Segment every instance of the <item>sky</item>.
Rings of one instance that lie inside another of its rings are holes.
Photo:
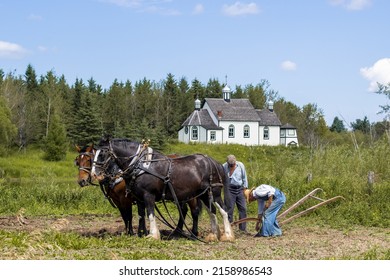
[[[114,80],[136,82],[144,78],[158,82],[165,79],[170,72],[178,80],[184,77],[190,83],[196,78],[205,85],[211,79],[217,79],[222,83],[226,82],[234,92],[236,86],[256,85],[267,79],[270,89],[277,91],[278,95],[300,107],[312,103],[322,111],[329,127],[336,116],[344,121],[347,129],[351,122],[368,117],[370,122],[382,121],[386,116],[380,113],[380,105],[389,104],[389,98],[377,93],[377,83],[386,84],[390,82],[390,1],[386,0],[220,0],[65,0],[0,0],[0,68],[6,73],[24,75],[28,64],[32,65],[39,77],[51,70],[58,76],[64,75],[69,85],[73,85],[77,77],[85,82],[91,78],[108,90]]]

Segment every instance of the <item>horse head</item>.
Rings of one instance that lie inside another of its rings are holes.
[[[79,167],[78,168],[79,172],[77,181],[80,186],[83,187],[88,185],[92,183],[92,179],[91,174],[92,167],[95,151],[93,144],[89,145],[82,148],[76,145],[76,149],[79,154],[76,158],[74,164]]]

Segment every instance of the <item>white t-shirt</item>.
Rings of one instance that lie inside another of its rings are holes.
[[[258,214],[262,214],[264,209],[265,201],[266,199],[267,201],[269,197],[275,194],[275,188],[269,185],[263,184],[254,189],[252,195],[253,193],[253,197],[257,200],[258,204]]]

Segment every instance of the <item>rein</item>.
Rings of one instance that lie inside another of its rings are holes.
[[[89,176],[88,177],[88,182],[89,184],[97,186],[98,184],[93,183],[92,180],[91,172],[92,170],[92,165],[93,161],[94,153],[88,152],[81,152],[78,157],[83,156],[88,156],[89,158],[90,166],[80,166],[79,164],[78,170],[86,172]],[[77,161],[77,158],[76,159]]]
[[[171,192],[174,202],[177,207],[180,216],[183,221],[186,228],[191,235],[190,238],[198,240],[204,242],[193,234],[185,222],[185,218],[180,207],[181,205],[176,195],[176,193],[170,180],[171,169],[172,167],[172,161],[176,158],[170,158],[164,155],[164,158],[156,159],[143,159],[150,154],[144,154],[144,151],[148,150],[147,146],[140,144],[138,148],[136,153],[132,156],[128,157],[122,157],[131,161],[126,169],[122,173],[122,175],[130,173],[131,177],[132,184],[126,185],[129,193],[131,192],[131,187],[135,182],[136,178],[146,173],[151,175],[163,181],[165,186],[163,192],[162,197],[162,201],[165,208],[171,220],[173,221],[172,217],[169,213],[167,206],[165,202],[165,187],[168,186],[170,192]],[[145,163],[159,162],[160,161],[168,161],[169,163],[166,177],[160,174],[143,165]],[[114,152],[112,147],[112,143],[110,142],[109,158],[113,158],[117,160],[120,158]],[[166,225],[172,228],[174,228],[164,217],[155,204],[155,208],[161,217],[161,218]],[[192,198],[185,201],[181,201],[182,204],[186,203],[192,199],[196,199],[197,197],[202,195],[212,187],[208,187],[200,194]],[[179,233],[188,238],[183,231]],[[153,152],[152,155],[153,158]]]
[[[96,184],[92,182],[92,173],[91,175],[92,169],[93,164],[94,162],[96,166],[96,162],[93,160],[95,156],[95,153],[87,152],[82,152],[84,153],[80,153],[79,156],[83,155],[89,157],[90,166],[79,166],[79,171],[81,170],[87,173],[88,173],[88,183],[94,186],[99,186],[101,190],[105,197],[114,208],[118,208],[117,207],[108,194],[104,187],[104,184],[103,184],[99,182],[99,184]]]

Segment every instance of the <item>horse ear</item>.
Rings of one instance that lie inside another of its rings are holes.
[[[93,143],[91,144],[88,146],[87,146],[86,150],[87,152],[91,152],[93,150],[93,146],[94,144]]]

